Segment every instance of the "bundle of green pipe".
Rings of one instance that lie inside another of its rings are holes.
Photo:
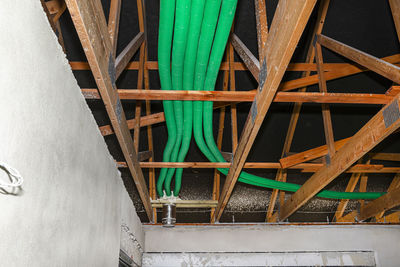
[[[160,18],[158,51],[159,73],[162,90],[205,90],[210,91],[214,90],[216,81],[235,13],[238,0],[160,0]],[[168,132],[168,139],[163,156],[163,162],[183,162],[188,151],[193,131],[196,144],[204,155],[212,162],[226,162],[214,141],[212,124],[213,118],[213,103],[209,101],[171,101],[165,100],[163,104]],[[178,196],[180,191],[183,169],[162,168],[157,183],[157,192],[159,196],[163,197],[163,185],[167,196]],[[267,188],[294,192],[300,189],[301,185],[273,180],[253,175],[242,171],[238,180],[244,183]],[[375,199],[385,194],[380,192],[342,192],[323,190],[316,196],[334,199]],[[175,172],[175,182],[174,191],[171,193],[171,182]],[[227,175],[229,170],[225,168],[218,168],[222,174]],[[172,52],[172,75],[171,72],[171,50]]]

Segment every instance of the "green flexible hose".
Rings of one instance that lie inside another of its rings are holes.
[[[201,25],[204,13],[205,1],[203,0],[192,0],[191,15],[190,20],[184,65],[183,80],[183,90],[193,90],[194,82],[194,75],[197,51],[200,33]],[[183,162],[189,149],[192,136],[193,122],[193,101],[184,101],[183,105],[184,113],[184,124],[182,144],[179,152],[177,162]],[[175,179],[174,196],[178,196],[181,188],[181,185],[183,169],[181,168],[176,169]]]
[[[187,38],[188,29],[190,18],[191,0],[177,0],[176,4],[175,23],[172,53],[172,80],[173,90],[183,90],[183,71]],[[170,158],[171,162],[176,162],[181,145],[183,136],[183,104],[181,100],[177,100],[173,101],[175,118],[177,130],[177,138]],[[165,191],[168,197],[171,195],[171,181],[175,171],[175,168],[169,168],[164,184]]]
[[[208,0],[206,3],[199,42],[197,55],[194,85],[194,90],[203,90],[206,71],[211,49],[221,4],[221,0]],[[196,143],[203,154],[211,161],[215,161],[215,159],[210,152],[204,140],[202,125],[202,119],[203,101],[194,101],[193,116],[193,130]]]
[[[215,85],[225,49],[232,25],[237,5],[237,0],[223,0],[217,28],[211,53],[204,85],[204,90],[209,91],[214,91]],[[203,108],[203,118],[204,136],[207,146],[218,161],[223,160],[223,158],[214,140],[212,124],[213,108],[213,102],[209,101],[204,101]]]
[[[203,90],[204,87],[207,90],[213,90],[225,47],[227,38],[232,22],[229,22],[233,17],[236,6],[237,0],[225,0],[221,10],[221,16],[214,44],[209,67],[206,66],[208,61],[212,42],[215,30],[215,26],[218,16],[221,0],[208,0],[205,9],[198,49],[196,65],[196,72],[194,86],[194,90]],[[206,101],[203,113],[203,102],[195,100],[194,107],[193,123],[195,140],[200,149],[207,158],[213,162],[225,162],[215,143],[212,133],[212,106]],[[297,191],[302,185],[277,181],[242,172],[238,180],[241,182],[257,186],[293,192]],[[336,199],[375,199],[386,193],[378,192],[339,192],[327,190],[323,190],[316,196],[320,197]],[[203,140],[202,118],[204,114],[204,127],[207,144]],[[226,176],[230,170],[226,168],[217,169]],[[159,180],[156,187],[160,196],[159,187]],[[160,79],[165,72],[161,73],[160,67]],[[167,120],[167,124],[168,130],[170,126]],[[207,78],[204,77],[206,72],[207,68]],[[171,0],[161,0],[162,2]],[[178,191],[173,193],[177,195]]]
[[[220,16],[211,54],[204,86],[204,90],[214,90],[215,85],[219,69],[232,24],[237,4],[237,0],[224,0],[222,4]],[[204,123],[204,134],[207,143],[208,149],[203,149],[206,153],[203,152],[210,161],[226,162],[223,157],[214,141],[212,126],[212,120],[213,112],[212,107],[213,103],[205,100],[203,109]],[[249,184],[268,188],[294,192],[298,190],[301,186],[296,184],[277,181],[256,176],[245,172],[241,172],[238,181]],[[339,192],[326,190],[322,190],[317,196],[326,198],[341,199],[374,199],[383,195],[385,193],[375,192]],[[226,176],[230,170],[219,168],[218,170]]]
[[[158,54],[159,75],[160,79],[161,87],[164,90],[172,90],[171,69],[171,50],[173,30],[175,7],[175,0],[160,0],[160,10],[159,31]],[[163,162],[169,162],[172,150],[176,141],[177,133],[173,107],[173,101],[167,100],[163,101],[164,111],[168,133],[168,140],[164,150],[163,157]],[[168,168],[162,168],[157,183],[157,192],[159,196],[163,196],[163,191],[162,189]]]

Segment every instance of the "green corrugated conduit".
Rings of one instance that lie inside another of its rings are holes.
[[[214,90],[215,84],[232,23],[237,3],[237,0],[223,0],[221,5],[221,0],[207,0],[206,3],[203,22],[201,26],[201,33],[198,43],[197,59],[191,59],[190,64],[187,63],[188,57],[188,51],[185,58],[185,70],[184,75],[188,80],[184,80],[184,87],[191,89],[190,85],[193,84],[189,79],[193,72],[189,66],[193,66],[193,61],[196,60],[196,68],[194,84],[194,90]],[[193,126],[195,140],[199,148],[206,157],[212,162],[225,162],[215,143],[213,135],[212,122],[213,111],[211,102],[194,101]],[[273,180],[242,172],[239,177],[239,181],[245,183],[257,186],[286,191],[293,192],[297,191],[301,185]],[[340,192],[327,190],[323,190],[317,196],[325,198],[338,199],[376,199],[385,193],[377,192]],[[193,40],[189,37],[187,49],[195,49],[196,44],[190,44],[197,41],[193,36]],[[174,186],[179,188],[173,192],[176,197],[179,194],[181,175]],[[229,170],[225,168],[219,168],[218,170],[226,176]],[[195,3],[203,1],[193,1],[193,13]],[[189,35],[192,30],[192,22],[191,20]],[[203,138],[203,125],[204,127],[204,135],[206,142]],[[186,73],[186,66],[188,66],[188,73]],[[215,27],[218,19],[218,28]],[[188,116],[185,109],[185,117]],[[200,25],[198,21],[196,25]],[[190,117],[186,120],[190,121]],[[212,49],[210,54],[211,45]]]
[[[173,90],[183,90],[183,75],[184,63],[190,17],[191,5],[191,0],[177,0],[176,2],[175,23],[172,52],[172,82]],[[176,121],[177,135],[176,141],[170,158],[171,162],[175,162],[177,159],[179,151],[181,147],[183,135],[183,101],[177,101],[173,101],[175,120]],[[164,186],[167,197],[171,195],[171,181],[175,171],[175,168],[170,168],[167,173]]]
[[[221,0],[206,0],[203,22],[201,26],[201,32],[199,40],[196,63],[194,86],[194,90],[203,90],[204,86],[205,76],[212,46],[216,27],[217,27],[218,17],[221,5]],[[202,125],[203,101],[194,101],[193,128],[195,140],[198,147],[205,156],[211,161],[215,162],[215,159],[210,152],[204,140]]]
[[[158,54],[159,76],[162,90],[172,90],[171,69],[170,67],[171,63],[171,51],[173,31],[175,8],[175,0],[160,0],[160,18],[159,31]],[[166,162],[170,161],[171,153],[176,141],[177,135],[176,125],[174,113],[173,102],[169,100],[163,101],[164,111],[168,133],[168,140],[163,155],[163,161]],[[159,178],[157,181],[157,192],[159,196],[163,196],[163,190],[162,190],[164,182],[168,169],[163,167],[160,172]]]
[[[190,19],[185,59],[184,63],[183,82],[183,90],[193,90],[194,82],[194,76],[200,32],[202,22],[204,13],[205,1],[203,0],[192,0],[191,14]],[[177,162],[183,162],[189,149],[192,136],[193,124],[193,101],[184,101],[183,105],[184,115],[184,120],[183,139]],[[175,176],[174,196],[178,196],[180,192],[183,169],[181,168],[177,168]]]

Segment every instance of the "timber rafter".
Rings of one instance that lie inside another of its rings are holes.
[[[400,168],[377,164],[362,164],[360,158],[381,141],[400,127],[400,117],[388,119],[388,112],[399,113],[400,87],[395,85],[386,94],[344,93],[327,92],[326,82],[371,70],[400,85],[400,54],[379,59],[321,34],[330,0],[320,1],[318,15],[314,29],[315,43],[309,46],[306,63],[288,63],[317,0],[280,0],[270,30],[267,25],[266,10],[267,0],[255,0],[258,44],[258,55],[254,56],[232,29],[225,60],[219,69],[224,72],[224,91],[161,91],[157,89],[150,89],[149,72],[158,70],[158,61],[148,61],[145,10],[144,0],[137,0],[140,31],[120,54],[116,55],[121,0],[111,0],[108,26],[103,18],[100,0],[65,0],[46,1],[46,9],[57,24],[67,5],[89,62],[70,62],[73,71],[92,71],[99,88],[83,88],[82,92],[87,100],[104,100],[112,124],[100,126],[102,136],[116,134],[125,156],[125,162],[117,162],[120,168],[129,167],[150,221],[157,217],[156,208],[161,206],[161,202],[151,202],[150,197],[155,200],[155,169],[167,167],[182,168],[230,168],[221,193],[219,172],[215,171],[213,201],[204,206],[212,209],[211,222],[218,222],[229,199],[242,168],[278,169],[276,180],[286,181],[287,169],[315,174],[286,202],[284,192],[280,192],[280,211],[273,214],[279,191],[273,191],[266,218],[268,222],[285,220],[341,173],[352,173],[346,192],[352,192],[360,180],[362,190],[366,189],[366,173],[400,173]],[[197,162],[153,162],[152,124],[165,122],[164,112],[151,114],[150,102],[160,100],[214,101],[214,108],[221,108],[217,143],[221,149],[227,105],[231,107],[232,142],[233,162],[223,163]],[[280,162],[245,162],[248,154],[272,102],[295,103]],[[316,103],[322,106],[327,145],[294,154],[289,152],[302,103]],[[356,135],[335,142],[328,104],[359,104],[386,105]],[[400,204],[397,187],[390,189],[388,194],[361,207],[361,212],[353,211],[343,216],[348,201],[342,201],[336,213],[337,222],[364,220],[374,217],[379,221],[386,211]],[[259,85],[258,89],[246,91],[236,91],[235,71],[249,71]],[[252,106],[239,142],[237,136],[236,103],[253,102]],[[115,82],[122,71],[138,70],[137,89],[116,89]],[[321,45],[350,59],[355,63],[323,63]],[[120,100],[136,100],[135,118],[126,120]],[[400,161],[399,153],[368,153],[371,160]],[[138,152],[140,127],[147,127],[148,151]],[[398,0],[389,0],[397,29],[399,24],[400,5]],[[302,72],[302,78],[281,82],[284,72]],[[102,36],[105,32],[109,33],[100,50],[93,44],[99,36],[88,36],[94,33]],[[110,53],[115,76],[110,75],[109,62],[100,57],[101,53]],[[307,86],[319,84],[320,92],[306,92]],[[142,169],[149,169],[149,185],[144,181]],[[141,101],[145,101],[146,116],[141,116]],[[243,62],[234,62],[234,50],[239,56]],[[139,53],[139,61],[131,61],[135,53]],[[92,14],[93,18],[83,18],[80,14]],[[390,218],[399,219],[400,214],[394,213]],[[88,30],[94,25],[98,25],[97,29]],[[133,139],[128,130],[134,130]]]

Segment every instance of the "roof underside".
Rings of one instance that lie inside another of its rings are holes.
[[[399,44],[388,1],[331,1],[322,34],[380,58],[399,53]],[[249,162],[276,162],[280,160],[293,105],[289,103],[272,103],[247,160]],[[229,202],[219,222],[264,222],[272,190],[237,183]],[[304,104],[291,147],[291,152],[300,152],[326,144],[320,104]],[[335,140],[339,140],[353,135],[374,115],[381,109],[381,105],[365,105],[338,104],[330,106]],[[384,94],[394,83],[372,71],[359,74],[327,82],[328,92],[365,93]],[[212,199],[214,169],[185,169],[180,196],[182,199],[205,200]],[[240,0],[238,6],[234,26],[234,32],[246,45],[254,55],[258,55],[254,1]],[[323,199],[315,197],[289,218],[289,222],[322,222],[331,221],[340,201]],[[117,56],[139,31],[136,1],[122,1],[121,15],[117,51]],[[69,13],[65,11],[60,20],[68,61],[87,61]],[[159,0],[146,1],[147,30],[149,61],[157,61],[157,53]],[[316,19],[318,7],[316,6],[292,58],[291,62],[305,62],[308,45],[313,37],[312,30]],[[177,209],[177,221],[181,223],[210,223],[210,209],[192,209]],[[161,162],[167,135],[165,122],[153,125],[154,161]],[[128,169],[121,169],[123,179],[142,221],[147,221],[146,213]],[[395,174],[369,174],[367,191],[386,191]],[[236,89],[243,91],[257,88],[258,84],[249,71],[236,71]],[[110,124],[103,102],[98,100],[88,100],[89,105],[99,126]],[[400,152],[399,134],[395,132],[373,150],[375,152]],[[136,88],[137,80],[137,70],[124,71],[117,81],[117,88]],[[81,88],[97,88],[96,84],[90,71],[73,71]],[[109,149],[116,161],[125,161],[115,134],[104,137]],[[232,143],[230,121],[230,112],[226,113],[222,151],[232,152]],[[242,131],[252,102],[237,104],[238,134]],[[344,192],[351,174],[346,173],[340,176],[325,188]],[[312,174],[290,169],[287,178],[289,182],[303,184]],[[323,49],[324,62],[335,63],[350,63],[350,61],[326,49]],[[186,161],[191,162],[206,161],[193,140]],[[247,171],[268,178],[275,179],[276,169],[251,169]],[[135,117],[135,100],[122,102],[128,120]],[[278,0],[266,0],[268,24],[270,26]],[[141,128],[139,151],[147,151],[147,128]],[[155,89],[161,88],[157,71],[153,70],[150,74],[150,88]],[[152,113],[163,112],[161,101],[151,101]],[[283,81],[301,77],[301,72],[287,72]],[[358,201],[350,201],[347,210],[359,209]],[[214,129],[218,128],[219,110],[214,112]],[[105,14],[109,12],[109,0],[102,0]],[[217,81],[216,90],[222,90],[222,74]],[[319,87],[314,85],[307,89],[311,92],[319,92]],[[384,162],[385,165],[400,167],[396,162]],[[146,181],[148,182],[148,169],[143,169]],[[373,164],[384,164],[379,161],[373,160]],[[138,52],[132,60],[138,61]],[[235,61],[242,61],[236,54]],[[162,221],[160,212],[157,220]],[[287,192],[286,199],[292,195]],[[280,209],[278,203],[274,209]],[[143,107],[142,116],[146,115]],[[222,176],[221,185],[225,182]],[[216,138],[218,132],[214,130]]]

